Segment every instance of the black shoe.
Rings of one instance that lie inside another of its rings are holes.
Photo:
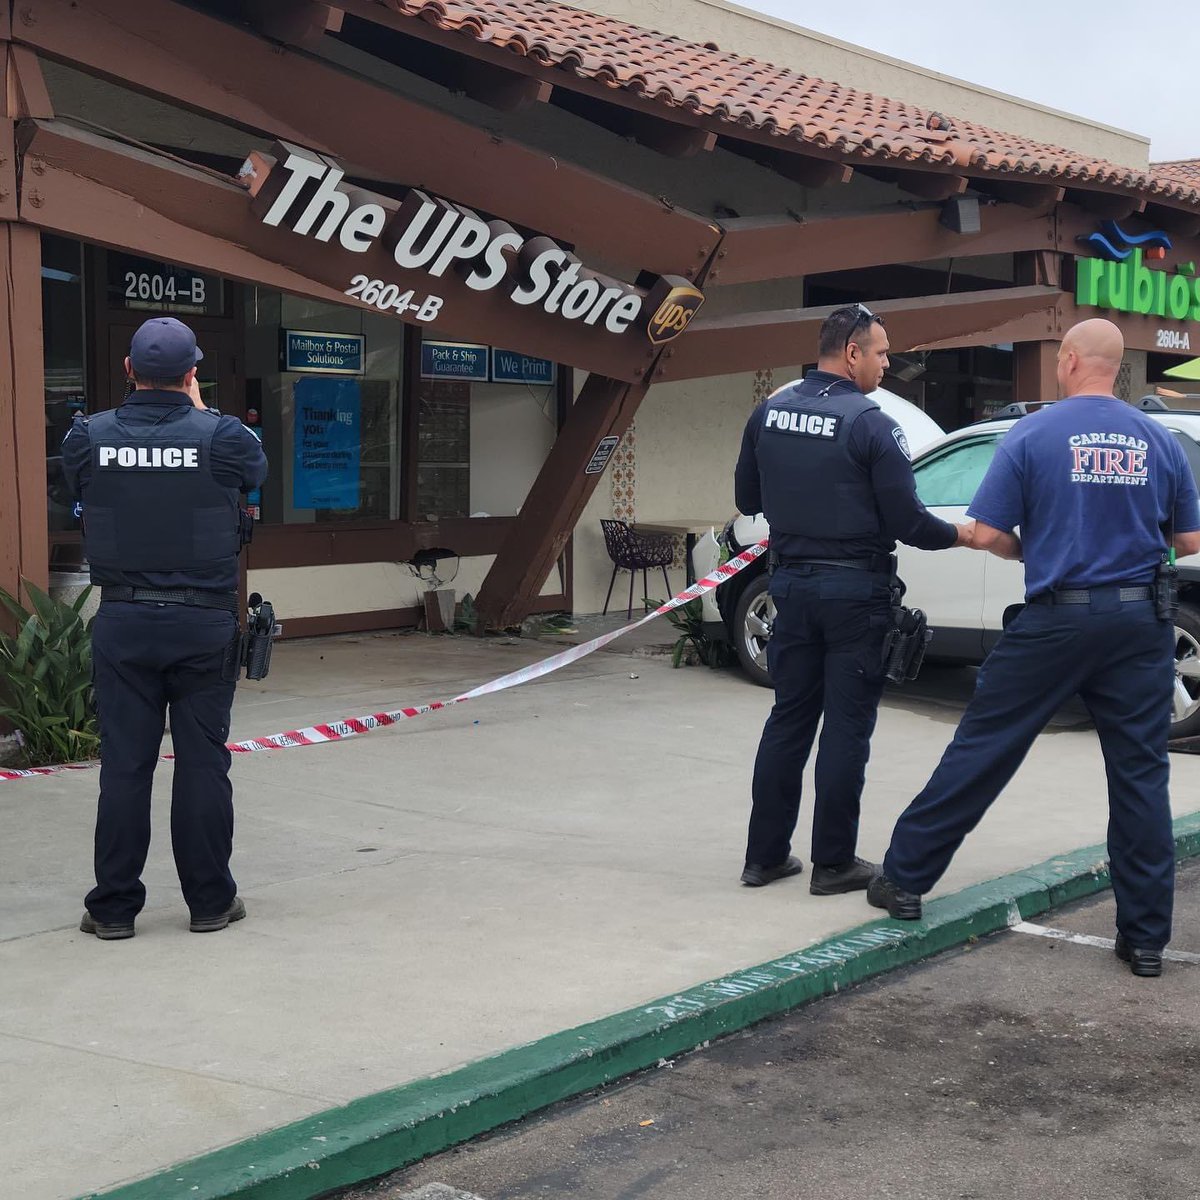
[[[1118,933],[1115,940],[1114,950],[1118,958],[1129,963],[1132,974],[1141,977],[1160,977],[1163,970],[1163,960],[1161,951],[1137,948],[1131,946],[1122,934]]]
[[[133,922],[114,924],[107,924],[96,921],[90,913],[85,911],[79,926],[81,932],[92,935],[101,940],[121,940],[135,937],[135,927]]]
[[[211,932],[225,929],[231,923],[242,920],[246,915],[246,909],[243,900],[236,895],[228,909],[222,913],[215,916],[204,918],[192,918],[189,928],[191,932]]]
[[[922,903],[921,896],[901,890],[898,885],[881,872],[870,881],[867,888],[867,900],[872,907],[886,909],[893,919],[910,921],[922,919]]]
[[[814,864],[809,889],[811,894],[821,896],[841,894],[866,889],[873,878],[880,873],[880,865],[871,863],[860,858],[855,858],[845,863],[823,866]]]
[[[800,874],[804,870],[802,861],[793,856],[789,856],[784,862],[772,867],[765,867],[755,864],[747,863],[741,876],[741,884],[752,887],[761,887],[781,878]]]

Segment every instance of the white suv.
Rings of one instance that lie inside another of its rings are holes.
[[[908,588],[906,603],[925,610],[934,633],[929,659],[969,664],[979,664],[999,638],[1007,615],[1024,604],[1024,570],[1022,564],[964,548],[930,552],[899,546],[899,571]],[[1018,405],[992,419],[979,422],[933,441],[915,454],[913,464],[919,497],[934,514],[948,521],[962,521],[1001,440],[1023,412]],[[731,641],[748,676],[769,687],[765,653],[775,609],[768,595],[765,557],[704,598],[705,632]],[[1200,735],[1200,554],[1179,559],[1181,605],[1176,622],[1176,680],[1172,738]],[[1154,397],[1141,402],[1149,417],[1167,425],[1180,441],[1194,473],[1200,480],[1200,412],[1164,411]],[[764,538],[770,530],[760,515],[732,520],[719,539],[732,554]],[[696,546],[695,566],[699,577],[715,566],[721,551],[716,539],[706,538]],[[905,424],[892,405],[883,406]]]

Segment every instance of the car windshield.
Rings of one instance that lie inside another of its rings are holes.
[[[1200,447],[1195,438],[1173,428],[1172,432],[1181,444],[1198,485],[1200,488]]]
[[[994,431],[944,446],[914,464],[914,473],[918,496],[927,507],[964,507],[970,504],[989,467],[998,445],[1005,431]]]
[[[1000,429],[961,440],[935,450],[913,464],[919,498],[928,507],[964,507],[970,504],[990,465],[996,449],[1008,430]],[[1200,444],[1195,437],[1178,429],[1170,429],[1179,441],[1200,489]]]

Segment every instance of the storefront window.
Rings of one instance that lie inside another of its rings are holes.
[[[261,429],[272,472],[264,489],[262,519],[267,524],[312,524],[397,519],[400,515],[402,359],[403,329],[400,322],[359,309],[316,301],[250,287],[246,290],[247,422]]]
[[[557,427],[557,367],[552,363],[481,345],[425,340],[422,344],[421,380],[417,400],[419,406],[416,520],[461,517],[511,516],[517,514],[555,439]]]
[[[70,427],[75,413],[86,410],[85,367],[85,329],[82,244],[70,239],[44,233],[42,237],[42,301],[49,531],[56,532],[76,530],[79,526],[73,514],[73,501],[68,492],[62,470],[61,444]]]

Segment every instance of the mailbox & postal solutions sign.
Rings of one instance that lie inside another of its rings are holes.
[[[356,301],[426,326],[445,321],[457,332],[487,333],[486,329],[463,330],[468,310],[480,315],[480,300],[488,300],[487,312],[501,334],[491,340],[513,344],[519,336],[527,342],[514,348],[523,353],[554,349],[552,341],[601,349],[630,376],[641,373],[628,364],[648,362],[654,348],[682,334],[703,302],[703,294],[682,276],[660,277],[647,289],[587,269],[577,256],[545,236],[526,237],[502,220],[487,220],[469,209],[413,187],[399,200],[343,185],[344,171],[329,161],[295,147],[277,144],[278,158],[253,152],[242,167],[241,178],[252,194],[252,208],[264,225],[309,239],[309,245],[295,257],[313,261],[312,276],[326,280],[337,268],[324,252],[335,254],[343,272],[341,290]]]
[[[364,335],[323,333],[309,331],[281,330],[281,367],[285,372],[318,374],[362,375],[364,371]]]

